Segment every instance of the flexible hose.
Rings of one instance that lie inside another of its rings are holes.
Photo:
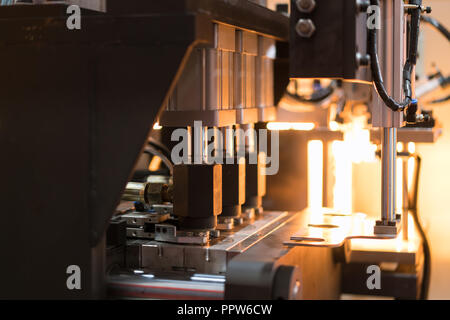
[[[378,32],[376,28],[369,29],[369,37],[368,41],[369,45],[369,52],[371,59],[371,66],[373,81],[375,85],[377,92],[387,107],[394,111],[402,111],[411,103],[412,99],[411,76],[417,55],[417,48],[418,29],[420,18],[419,9],[416,9],[412,16],[411,29],[410,48],[407,61],[406,62],[403,71],[403,88],[405,96],[405,100],[401,102],[398,102],[389,95],[384,85],[378,54]],[[380,4],[379,0],[371,0],[371,5],[379,6]]]
[[[450,41],[450,33],[448,29],[442,24],[437,20],[431,17],[427,16],[421,16],[421,20],[431,25],[435,28],[449,41]]]
[[[415,155],[414,157],[416,164],[415,176],[414,183],[414,188],[410,194],[409,209],[412,214],[414,220],[418,231],[422,239],[423,245],[424,263],[423,276],[421,288],[420,293],[420,299],[425,301],[428,297],[431,275],[431,250],[429,242],[425,232],[422,225],[418,212],[418,193],[419,179],[421,167],[421,159],[419,155]]]

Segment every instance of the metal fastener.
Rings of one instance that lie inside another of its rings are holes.
[[[316,29],[314,24],[312,20],[310,19],[299,19],[296,25],[296,31],[299,36],[306,38],[310,38],[314,33]]]
[[[296,5],[299,11],[304,13],[308,13],[312,12],[315,8],[316,7],[316,3],[315,0],[297,0],[296,3]]]

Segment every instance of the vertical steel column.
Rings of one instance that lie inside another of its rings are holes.
[[[396,164],[396,134],[397,128],[383,128],[382,137],[382,200],[382,221],[388,223],[395,220],[395,191],[396,187],[395,180],[396,172],[395,168]]]
[[[381,219],[375,228],[375,233],[398,233],[399,227],[396,218],[396,181],[397,143],[397,129],[402,126],[403,118],[401,112],[395,112],[389,109],[379,97],[375,91],[372,104],[373,127],[380,127],[382,137],[381,142],[382,180]],[[387,0],[383,0],[381,10],[382,18],[381,29],[378,30],[379,36],[379,50],[382,66],[383,76],[388,93],[395,99],[399,101],[403,100],[403,91],[402,87],[403,79],[403,67],[405,62],[406,48],[405,18],[403,1]]]
[[[402,206],[402,224],[403,236],[403,240],[408,240],[408,216],[409,204],[408,183],[408,162],[409,158],[408,157],[404,157],[402,161],[402,181],[403,179],[402,188],[402,193],[403,197]]]

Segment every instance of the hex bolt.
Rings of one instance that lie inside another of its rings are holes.
[[[312,20],[310,19],[299,19],[296,25],[296,31],[298,35],[304,38],[310,38],[314,33],[316,29],[314,24]]]
[[[316,5],[316,4],[315,0],[297,0],[296,3],[296,5],[299,11],[305,13],[310,13],[315,9]]]
[[[359,52],[357,52],[356,55],[356,62],[358,67],[363,66],[368,66],[370,63],[370,55],[366,54],[362,54]]]

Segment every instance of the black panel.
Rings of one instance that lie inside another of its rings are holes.
[[[290,63],[290,76],[294,78],[331,78],[356,79],[356,9],[355,5],[356,1],[342,0],[316,0],[317,5],[311,13],[303,13],[298,10],[294,0],[292,0],[291,4]],[[316,29],[313,35],[309,38],[303,38],[296,33],[295,27],[299,19],[312,19]]]

